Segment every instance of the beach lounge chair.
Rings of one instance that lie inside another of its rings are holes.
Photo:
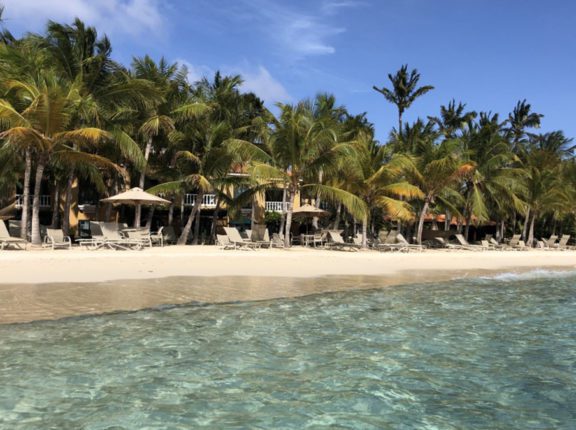
[[[99,239],[99,242],[95,249],[97,249],[105,247],[111,249],[118,250],[141,249],[147,241],[146,240],[143,233],[134,231],[134,233],[131,238],[127,236],[128,232],[123,233],[120,229],[123,225],[112,222],[101,222],[99,224],[103,235],[103,239]],[[149,233],[147,233],[149,237]]]
[[[65,235],[61,229],[52,229],[48,228],[47,233],[44,240],[43,247],[51,247],[53,250],[57,248],[65,248],[72,249],[72,242],[70,237]]]
[[[560,239],[558,243],[559,244],[555,244],[555,248],[561,250],[568,250],[569,248],[567,244],[571,236],[566,234],[564,234]]]
[[[408,248],[402,243],[398,243],[397,238],[399,234],[397,230],[391,230],[387,233],[380,232],[378,242],[373,245],[373,247],[381,251],[394,251],[407,252]],[[404,242],[407,244],[408,243],[404,238]]]
[[[475,245],[471,244],[466,240],[462,234],[456,234],[455,237],[458,242],[463,248],[464,249],[476,251],[483,251],[485,248],[481,245]]]
[[[496,246],[492,244],[487,240],[481,240],[481,245],[484,249],[485,250],[496,250],[497,248]]]
[[[221,235],[217,234],[216,236],[217,240],[217,244],[221,247],[221,249],[227,250],[236,249],[236,246],[232,243],[230,241],[227,235]]]
[[[247,240],[243,239],[238,230],[234,227],[224,227],[224,230],[230,242],[237,248],[243,248],[255,250],[253,249],[260,247],[260,244]]]
[[[556,242],[558,238],[558,236],[556,235],[551,235],[547,240],[543,239],[541,240],[544,249],[555,249],[556,247]]]
[[[152,247],[152,240],[150,232],[148,228],[138,228],[134,229],[129,229],[123,230],[127,237],[123,238],[126,241],[132,246],[139,247]]]
[[[402,234],[398,233],[396,236],[396,244],[399,246],[404,248],[404,250],[411,251],[417,251],[421,252],[426,248],[422,245],[416,244],[411,244],[406,240]]]
[[[261,247],[271,247],[271,242],[270,238],[269,233],[265,225],[255,225],[250,234],[250,241],[256,243],[260,244]]]
[[[164,227],[160,227],[155,233],[150,233],[150,238],[152,245],[160,245],[160,247],[164,247],[164,240],[163,231]]]
[[[345,243],[340,233],[336,231],[328,231],[328,238],[329,240],[326,245],[330,248],[340,250],[346,250],[357,251],[361,247],[354,243]]]
[[[441,237],[435,237],[434,239],[437,244],[442,248],[450,250],[461,250],[465,248],[461,245],[448,242],[445,238]]]
[[[28,243],[26,240],[19,238],[11,236],[3,220],[0,220],[0,249],[4,249],[11,246],[20,248],[25,250]]]
[[[520,239],[521,235],[520,234],[516,234],[509,240],[508,244],[503,245],[501,249],[508,250],[528,250],[531,249],[527,246],[526,246],[525,242]]]

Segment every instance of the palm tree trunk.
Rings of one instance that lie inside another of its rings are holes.
[[[196,197],[196,201],[193,210],[195,212],[194,221],[195,222],[194,227],[195,227],[194,231],[194,235],[192,244],[196,246],[199,242],[199,238],[201,218],[201,207],[204,193],[203,191],[199,191]]]
[[[534,211],[530,224],[530,225],[527,242],[528,246],[531,247],[533,246],[534,234],[534,226],[537,215]]]
[[[177,242],[177,245],[184,245],[187,243],[188,237],[190,233],[193,221],[194,221],[194,210],[192,209],[188,218],[186,224],[183,228],[180,236]]]
[[[39,216],[40,208],[40,200],[41,184],[45,167],[45,161],[42,159],[40,159],[37,164],[35,176],[34,193],[33,197],[32,212],[32,223],[31,238],[32,244],[36,245],[40,245],[42,242],[40,231],[40,220]]]
[[[362,249],[366,249],[368,248],[367,243],[368,223],[368,218],[369,217],[365,216],[362,221]]]
[[[183,228],[184,224],[184,220],[185,202],[185,193],[183,193],[181,197],[180,206],[180,227]]]
[[[146,164],[140,175],[139,182],[139,188],[144,189],[146,174],[147,163],[149,159],[149,157],[152,147],[152,138],[150,137],[146,144],[144,156]],[[135,210],[135,214],[134,227],[139,228],[141,223],[141,218],[142,206],[140,205],[136,205]]]
[[[287,211],[286,218],[284,244],[285,244],[285,248],[289,248],[291,244],[290,235],[292,221],[293,209],[295,197],[295,189],[289,189],[290,196]]]
[[[217,243],[216,238],[216,226],[218,218],[218,214],[220,207],[220,200],[217,194],[216,199],[216,203],[212,219],[211,230],[211,235],[210,233],[211,239],[215,242],[213,243]]]
[[[526,240],[529,223],[530,216],[531,212],[529,207],[526,212],[522,235],[522,240]]]
[[[343,204],[339,203],[336,212],[335,219],[333,225],[333,229],[336,230],[338,229],[340,222],[341,215],[342,209],[342,205]]]
[[[398,112],[399,113],[398,118],[398,127],[399,125],[398,131],[398,133],[401,137],[402,133],[402,129],[403,123],[402,118],[403,112],[400,108]]]
[[[59,222],[59,211],[60,189],[56,183],[55,185],[55,189],[53,201],[52,206],[52,213],[51,228],[55,229],[58,228]]]
[[[317,191],[315,203],[315,206],[318,210],[320,207],[321,199],[319,191],[318,193]],[[313,217],[312,220],[312,225],[314,230],[317,230],[318,228],[319,217]],[[322,184],[323,176],[323,172],[324,171],[320,170],[318,177],[319,184]]]
[[[31,151],[27,148],[25,156],[25,164],[22,203],[21,229],[20,234],[21,238],[27,240],[28,230],[28,226],[30,207],[30,185],[32,165],[32,158]]]
[[[169,207],[168,216],[168,225],[172,225],[173,221],[174,211],[174,202],[172,201]]]
[[[150,229],[152,224],[153,219],[155,210],[155,207],[153,206],[151,207],[150,208],[147,216],[146,227],[146,228]]]
[[[68,177],[67,181],[64,206],[63,210],[62,229],[65,235],[69,237],[70,229],[70,212],[72,200],[72,189],[75,177],[73,173],[70,173]]]
[[[420,213],[418,225],[417,236],[417,241],[420,246],[422,243],[422,237],[424,221],[429,205],[429,199],[427,198]]]
[[[287,196],[287,188],[285,184],[283,187],[282,208],[282,214],[280,222],[279,231],[281,234],[284,230],[284,229],[286,218],[286,209],[285,211]]]

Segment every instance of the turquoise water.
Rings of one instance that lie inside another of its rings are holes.
[[[539,272],[530,274],[502,276],[289,299],[226,305],[194,306],[27,324],[0,326],[0,429],[33,429],[235,429],[576,429],[576,274]]]

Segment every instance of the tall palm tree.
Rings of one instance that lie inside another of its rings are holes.
[[[25,147],[30,148],[33,154],[36,167],[34,178],[34,187],[32,211],[32,244],[40,244],[40,189],[45,170],[51,162],[81,164],[86,166],[110,168],[120,171],[120,168],[106,159],[97,155],[80,151],[76,148],[82,145],[96,145],[102,140],[110,137],[105,131],[93,127],[77,128],[70,128],[71,119],[79,104],[78,90],[48,73],[42,83],[36,84],[32,82],[12,81],[9,86],[24,100],[28,101],[28,105],[20,111],[6,99],[0,99],[0,121],[8,128],[0,136],[6,140],[4,147],[10,149]]]
[[[446,196],[447,191],[458,184],[463,178],[471,173],[475,167],[474,163],[462,161],[457,140],[444,140],[438,145],[435,140],[436,135],[432,134],[427,138],[420,141],[411,166],[407,167],[409,173],[410,181],[419,188],[423,196],[422,201],[422,206],[419,213],[417,232],[417,242],[421,244],[425,217],[431,207],[439,201],[445,206],[451,206]]]
[[[508,141],[502,132],[502,125],[495,117],[495,121],[483,121],[481,125],[470,122],[468,129],[461,137],[462,153],[464,159],[474,163],[474,170],[464,178],[462,191],[465,201],[464,208],[462,212],[466,223],[465,235],[468,236],[470,226],[473,217],[482,222],[490,219],[489,207],[514,207],[519,210],[523,207],[519,195],[521,186],[519,180],[520,172],[512,166],[517,158],[513,153]]]
[[[535,136],[531,138],[526,149],[521,154],[524,184],[526,189],[525,201],[530,210],[530,217],[525,221],[529,226],[527,238],[528,245],[532,245],[534,238],[534,227],[536,222],[543,214],[561,210],[563,202],[571,202],[568,189],[563,181],[562,170],[562,161],[573,153],[572,139],[567,138],[559,131]]]
[[[367,215],[367,206],[361,199],[349,192],[336,187],[318,183],[319,171],[331,176],[337,170],[342,157],[354,156],[354,149],[351,144],[338,142],[338,133],[321,121],[315,120],[311,103],[306,100],[295,105],[277,104],[281,111],[279,118],[273,121],[273,137],[269,142],[269,148],[262,148],[252,143],[236,139],[230,143],[231,150],[252,160],[250,173],[260,181],[268,183],[271,188],[285,183],[288,195],[288,205],[285,226],[285,246],[290,247],[290,235],[295,198],[306,191],[331,201],[341,202],[351,215],[360,220]]]
[[[524,100],[518,101],[514,109],[509,115],[507,120],[508,126],[507,131],[512,138],[513,148],[515,152],[519,152],[521,150],[520,145],[525,144],[526,129],[533,128],[540,128],[541,120],[544,115],[537,113],[531,111],[531,105]]]
[[[455,138],[457,131],[464,129],[477,115],[477,113],[473,111],[465,112],[466,105],[459,102],[457,106],[454,99],[452,99],[447,106],[442,105],[440,108],[440,117],[428,117],[429,121],[436,124],[442,134],[447,138]]]
[[[346,189],[363,200],[370,209],[362,219],[362,248],[367,247],[369,217],[374,213],[376,208],[384,209],[384,213],[396,219],[409,220],[413,219],[413,209],[406,201],[417,198],[424,198],[419,188],[407,182],[404,173],[406,167],[411,165],[411,160],[401,154],[395,154],[390,160],[388,156],[388,148],[378,144],[370,130],[363,129],[358,131],[353,143],[356,149],[354,157],[344,158],[341,175],[343,179],[342,188]]]
[[[379,88],[373,85],[373,89],[380,93],[390,102],[396,105],[398,110],[398,133],[402,133],[403,124],[402,119],[404,113],[417,98],[425,94],[435,88],[429,84],[418,88],[417,86],[420,79],[420,75],[416,68],[408,72],[408,65],[404,65],[393,75],[388,73],[388,78],[393,86],[390,89],[385,87]]]

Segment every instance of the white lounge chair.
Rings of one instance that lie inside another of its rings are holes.
[[[357,251],[361,247],[354,243],[345,243],[340,233],[336,231],[328,231],[328,237],[329,241],[327,242],[327,246],[334,249],[341,250],[346,250]]]
[[[239,232],[236,228],[232,227],[224,227],[224,230],[230,242],[237,248],[249,249],[253,250],[256,248],[260,247],[260,244],[243,239]]]
[[[25,250],[28,243],[26,240],[19,238],[11,236],[3,220],[0,220],[0,249],[4,249],[11,246],[20,248]]]
[[[485,249],[484,246],[480,245],[475,245],[471,244],[466,240],[462,234],[456,234],[455,237],[458,242],[462,247],[463,249],[475,251],[482,251]]]
[[[52,229],[48,228],[46,231],[46,235],[44,240],[43,247],[51,247],[53,250],[57,248],[65,248],[72,249],[72,242],[70,237],[65,235],[61,229]]]

